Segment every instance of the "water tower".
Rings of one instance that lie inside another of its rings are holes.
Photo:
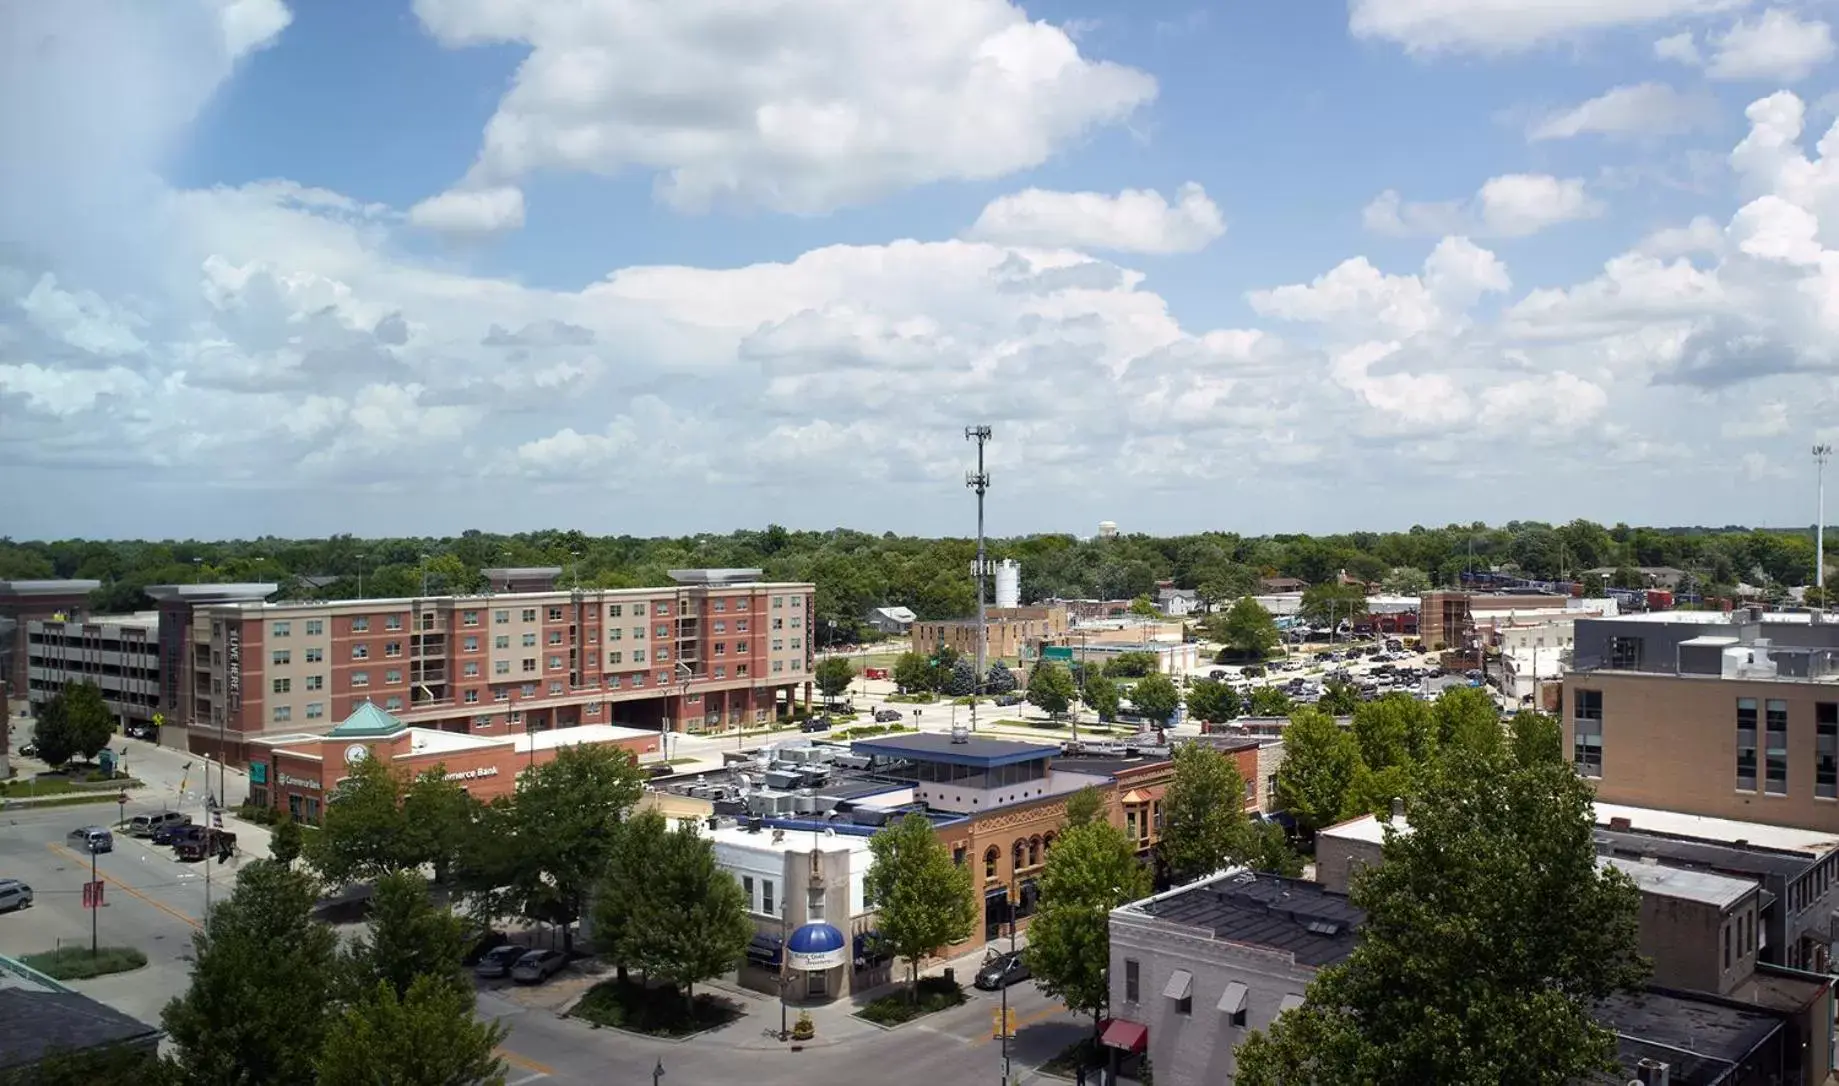
[[[1101,521],[1098,526],[1098,536],[1102,539],[1108,539],[1115,538],[1118,533],[1118,528],[1116,523],[1111,521]]]
[[[997,564],[995,572],[995,607],[1000,608],[1015,608],[1020,606],[1020,564],[1012,559],[1005,559]]]

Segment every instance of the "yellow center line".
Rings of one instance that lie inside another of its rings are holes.
[[[1024,1015],[1017,1015],[1016,1033],[1027,1026],[1047,1020],[1065,1012],[1065,1008],[1058,1006],[1052,1006]],[[981,1046],[997,1040],[993,1030],[974,1037],[970,1042],[973,1047]]]
[[[547,1065],[531,1060],[500,1047],[494,1050],[494,1054],[508,1063],[521,1069],[543,1075],[554,1075],[553,1069]]]
[[[195,929],[203,927],[199,921],[145,894],[117,878],[98,871],[97,878],[101,881],[112,884],[129,895],[157,909]],[[54,843],[47,843],[46,847],[54,853],[64,856],[79,863],[85,864],[89,862],[89,858]]]

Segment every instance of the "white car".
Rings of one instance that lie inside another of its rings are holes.
[[[10,912],[29,907],[33,904],[33,891],[29,885],[14,879],[0,879],[0,912]]]

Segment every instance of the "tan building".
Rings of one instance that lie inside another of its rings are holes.
[[[1068,616],[1065,607],[1046,607],[990,608],[986,612],[987,647],[985,657],[990,661],[1021,658],[1034,653],[1036,647],[1043,643],[1056,643],[1065,636],[1068,628]],[[942,647],[949,647],[965,657],[975,659],[978,627],[975,619],[957,620],[915,622],[911,628],[913,651],[928,655],[935,653]]]

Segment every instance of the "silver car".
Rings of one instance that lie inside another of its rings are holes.
[[[529,951],[520,957],[510,971],[512,979],[520,983],[539,983],[561,971],[567,965],[567,957],[559,951],[547,949],[538,949]]]
[[[30,886],[16,879],[0,879],[0,912],[15,911],[33,905],[33,892]]]

